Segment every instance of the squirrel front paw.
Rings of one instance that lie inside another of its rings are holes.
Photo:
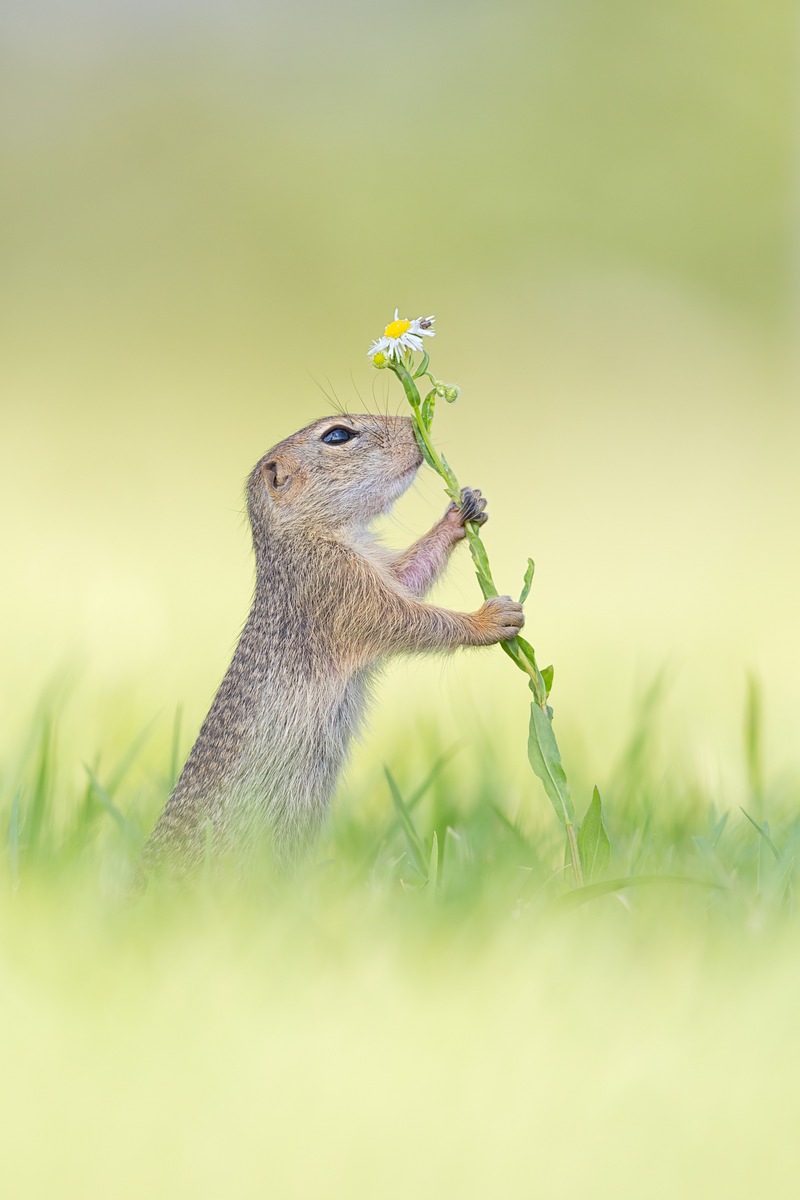
[[[506,595],[487,598],[482,607],[475,615],[475,620],[478,627],[479,645],[490,645],[515,638],[524,625],[525,619],[522,605]]]
[[[461,490],[461,505],[451,504],[445,514],[445,520],[450,524],[457,539],[465,537],[465,525],[470,522],[482,527],[488,519],[488,515],[485,511],[487,503],[480,490],[466,487]]]

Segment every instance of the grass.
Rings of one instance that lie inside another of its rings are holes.
[[[329,834],[303,869],[291,879],[265,874],[245,887],[208,877],[180,896],[154,893],[134,905],[124,899],[128,873],[180,764],[185,742],[176,720],[165,762],[145,729],[111,766],[95,760],[77,786],[70,751],[57,748],[55,711],[38,716],[19,762],[3,771],[0,877],[0,983],[4,1020],[1,1193],[10,1196],[207,1196],[594,1195],[599,1196],[744,1195],[795,1195],[784,1147],[793,1140],[798,987],[795,864],[800,835],[796,788],[772,786],[762,761],[759,690],[751,684],[746,713],[742,812],[673,767],[666,779],[651,777],[651,743],[658,726],[658,689],[654,689],[603,792],[612,855],[582,890],[572,887],[558,828],[535,780],[519,808],[497,790],[502,754],[515,749],[393,745],[357,787],[344,788]]]

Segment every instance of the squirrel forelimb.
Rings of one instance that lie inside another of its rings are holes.
[[[469,520],[481,526],[487,520],[486,501],[478,489],[463,488],[460,507],[451,503],[442,518],[431,530],[395,559],[392,565],[392,570],[399,582],[415,596],[423,597],[433,584],[445,566],[454,547],[465,538],[465,525]]]

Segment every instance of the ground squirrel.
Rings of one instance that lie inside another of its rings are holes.
[[[516,636],[524,622],[521,605],[506,596],[489,599],[473,614],[452,612],[421,601],[470,522],[484,523],[486,503],[478,490],[463,489],[461,506],[451,505],[435,527],[403,553],[390,552],[369,533],[369,525],[410,486],[422,461],[409,417],[346,415],[316,421],[275,446],[256,465],[248,479],[247,502],[256,562],[255,597],[230,665],[172,793],[144,850],[142,871],[161,864],[182,876],[203,860],[210,849],[243,858],[266,833],[279,859],[292,859],[318,828],[328,807],[351,740],[360,725],[370,675],[380,660],[393,653],[447,650],[462,646],[486,646]]]

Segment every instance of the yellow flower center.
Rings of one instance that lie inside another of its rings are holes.
[[[393,321],[385,327],[385,336],[394,339],[400,338],[411,326],[411,322],[404,319],[399,319]]]
[[[383,353],[379,351],[374,355],[372,359],[373,365],[377,367],[381,367],[385,365],[388,361],[386,357]]]

